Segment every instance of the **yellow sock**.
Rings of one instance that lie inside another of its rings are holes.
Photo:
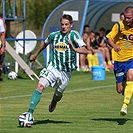
[[[109,60],[107,64],[109,65],[112,65],[112,62],[110,61]]]
[[[87,59],[89,68],[93,67],[92,66],[92,62],[93,58],[92,54],[87,54],[87,58],[86,56]]]
[[[104,65],[106,65],[106,61],[104,61]]]
[[[124,94],[124,102],[123,107],[125,107],[126,108],[130,102],[131,96],[132,98],[133,90],[133,81],[127,81],[126,84],[126,86]]]
[[[93,56],[93,66],[98,66],[99,65],[98,60],[98,54],[96,52]]]

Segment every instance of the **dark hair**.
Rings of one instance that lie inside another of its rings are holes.
[[[90,28],[90,27],[87,23],[85,26],[84,24],[84,30],[86,27]]]
[[[73,23],[73,19],[71,15],[65,14],[61,17],[60,21],[60,23],[62,19],[66,19],[70,21],[70,23]]]
[[[83,35],[85,34],[89,35],[89,33],[87,32],[83,32],[82,36]]]
[[[132,12],[133,14],[133,6],[128,6],[125,10],[125,12]]]
[[[91,30],[89,34],[94,33],[95,35],[95,33],[92,29],[92,32]]]
[[[123,11],[120,15],[120,16],[125,14],[123,13]]]
[[[100,31],[104,31],[105,33],[106,29],[103,27],[102,27],[98,30]]]
[[[95,32],[96,37],[97,36],[100,36],[100,33],[99,32]]]

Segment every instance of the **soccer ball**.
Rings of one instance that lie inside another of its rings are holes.
[[[18,76],[16,72],[12,71],[10,73],[9,71],[8,78],[9,79],[13,80],[17,79],[17,75]]]
[[[32,123],[33,125],[34,119],[34,118],[31,113],[27,112],[22,113],[20,116],[19,114],[18,120],[20,127],[31,127]]]

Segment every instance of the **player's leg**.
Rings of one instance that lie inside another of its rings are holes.
[[[0,81],[3,81],[2,74],[2,63],[0,61]]]
[[[86,67],[86,55],[84,54],[80,54],[79,57],[80,66],[80,70],[84,72],[88,71],[88,67]]]
[[[87,54],[87,57],[86,58],[88,62],[88,67],[91,71],[93,64],[93,55],[91,54]]]
[[[50,85],[48,80],[42,77],[43,78],[40,78],[39,82],[36,89],[34,91],[31,98],[28,112],[33,113],[35,109],[41,98],[42,94],[42,93],[44,90],[45,89]]]
[[[5,53],[1,55],[0,56],[0,81],[3,81],[2,74],[2,65],[4,60],[5,54]]]
[[[65,90],[71,77],[71,72],[67,72],[61,71],[63,72],[58,73],[58,80],[56,85],[54,86],[55,90],[52,100],[49,106],[49,112],[53,112],[55,109],[58,102],[62,99],[63,93]]]
[[[121,112],[120,112],[122,116],[126,115],[127,113],[127,109],[128,105],[130,102],[133,92],[133,75],[132,77],[133,73],[133,69],[129,69],[127,73],[127,80],[125,89],[124,94],[124,99],[122,107]]]
[[[49,106],[49,112],[53,112],[55,109],[58,101],[59,102],[62,98],[63,94],[58,92],[59,93],[54,93],[52,100]]]

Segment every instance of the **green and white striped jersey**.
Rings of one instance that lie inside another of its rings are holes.
[[[50,44],[52,45],[52,49],[50,55],[50,59],[48,63],[48,64],[52,64],[52,66],[59,70],[66,71],[71,71],[76,69],[77,68],[76,63],[76,52],[70,49],[69,47],[68,40],[71,40],[75,48],[79,48],[83,46],[86,46],[78,32],[74,30],[71,30],[70,32],[64,35],[63,35],[61,31],[54,32],[49,35],[46,39],[45,42],[46,45]]]

